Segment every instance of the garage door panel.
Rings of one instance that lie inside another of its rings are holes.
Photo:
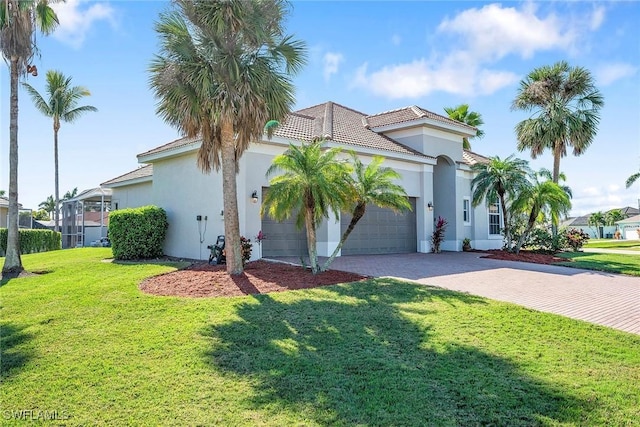
[[[416,201],[414,197],[409,199],[413,210],[404,214],[396,214],[392,210],[379,208],[368,204],[364,217],[358,223],[344,245],[342,251],[342,255],[398,253],[409,253],[417,251],[416,219],[415,212]],[[341,220],[341,232],[345,231],[351,219],[351,215],[343,214]]]

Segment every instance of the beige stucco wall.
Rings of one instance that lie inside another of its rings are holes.
[[[149,205],[153,204],[152,191],[152,181],[134,184],[125,186],[112,188],[111,209],[114,210],[128,208],[132,208]]]

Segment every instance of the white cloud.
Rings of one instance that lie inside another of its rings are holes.
[[[93,2],[87,5],[88,2],[81,0],[68,0],[64,3],[55,3],[51,5],[58,17],[60,24],[53,36],[77,49],[81,47],[87,34],[94,23],[102,20],[107,21],[113,26],[115,25],[114,10],[108,3],[97,3]]]
[[[514,7],[503,7],[498,4],[490,4],[479,9],[473,8],[460,13],[452,19],[446,19],[439,25],[438,30],[443,33],[457,34],[461,36],[465,44],[479,58],[497,60],[509,54],[517,54],[524,58],[531,58],[536,51],[558,48],[569,48],[577,36],[572,28],[564,28],[563,22],[552,13],[542,19],[536,15],[536,6],[528,2],[520,11]]]
[[[492,4],[479,8],[468,9],[451,18],[444,19],[438,27],[437,33],[445,39],[437,41],[442,50],[429,57],[416,59],[411,62],[387,65],[377,70],[368,70],[367,63],[359,67],[352,82],[352,87],[361,87],[375,94],[389,98],[418,98],[437,91],[466,96],[489,95],[518,81],[519,77],[511,71],[497,69],[496,63],[510,54],[527,59],[541,51],[561,50],[571,52],[581,40],[580,36],[587,30],[587,26],[598,27],[604,19],[604,8],[595,8],[591,14],[572,19],[561,19],[552,12],[542,17],[533,3],[526,3],[521,7],[504,7],[499,4]],[[445,51],[447,46],[456,46],[459,48]],[[446,40],[452,37],[456,40]]]
[[[514,73],[484,69],[479,70],[475,64],[463,55],[457,56],[453,55],[440,62],[436,61],[418,60],[405,64],[392,65],[371,73],[367,73],[368,64],[363,64],[356,72],[353,86],[366,88],[374,93],[391,99],[404,98],[418,98],[436,91],[443,91],[459,95],[490,94],[517,81],[518,77]]]
[[[598,69],[596,73],[597,78],[600,84],[605,85],[603,86],[609,85],[618,80],[628,77],[634,76],[638,72],[638,67],[625,63],[613,63],[602,66]]]
[[[338,73],[340,63],[345,59],[341,53],[331,52],[326,52],[323,58],[323,73],[325,81],[328,81],[332,75]]]
[[[581,188],[577,188],[574,192],[574,196],[572,200],[572,216],[584,215],[599,211],[604,212],[613,209],[623,208],[628,206],[637,207],[637,199],[631,192],[627,191],[619,185],[615,184],[607,184],[600,186],[593,186]]]
[[[591,17],[590,28],[593,32],[594,31],[600,28],[600,27],[604,21],[605,17],[605,8],[601,6],[595,8]]]

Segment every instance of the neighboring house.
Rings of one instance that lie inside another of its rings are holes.
[[[589,224],[590,213],[586,215],[567,219],[560,224],[560,228],[572,228],[579,229],[588,234],[591,238],[595,239],[600,238],[600,233],[599,229],[602,229],[602,234],[603,238],[613,238],[615,231],[619,228],[618,225],[606,226],[597,226]],[[637,208],[629,207],[619,208],[622,214],[626,219],[640,213]],[[623,238],[627,238],[624,233],[623,231],[622,234]],[[617,209],[611,209],[613,210],[606,211],[605,214],[612,211]]]
[[[4,196],[0,196],[0,228],[7,228],[8,222],[9,201],[8,197]],[[21,204],[18,204],[19,214],[19,228],[32,228],[31,209],[23,209]]]
[[[475,135],[477,129],[415,106],[385,112],[373,115],[367,115],[332,102],[328,102],[291,113],[276,131],[272,139],[253,143],[240,160],[238,177],[238,204],[241,234],[253,240],[261,229],[266,237],[260,250],[253,250],[253,256],[306,256],[305,232],[295,227],[293,219],[280,223],[259,215],[260,205],[252,197],[254,191],[262,202],[270,180],[265,174],[275,156],[284,152],[290,144],[298,144],[320,138],[325,139],[325,146],[355,151],[365,164],[375,155],[385,156],[385,166],[392,167],[402,175],[400,183],[408,193],[413,210],[404,214],[395,214],[389,210],[370,206],[342,249],[342,254],[370,254],[430,252],[430,240],[436,218],[442,215],[449,223],[441,249],[459,251],[463,238],[470,238],[475,249],[501,248],[502,242],[499,205],[471,207],[471,165],[488,159],[462,148],[463,138]],[[196,155],[201,143],[199,139],[182,138],[137,155],[139,163],[149,165],[101,184],[112,191],[112,205],[113,209],[153,204],[166,209],[169,222],[164,252],[171,256],[205,259],[207,255],[206,245],[214,243],[217,235],[224,234],[224,219],[221,174],[217,173],[204,174],[196,167]],[[337,223],[333,219],[323,222],[318,231],[318,255],[327,257],[337,245],[351,217],[345,213]]]
[[[621,231],[622,235],[624,239],[635,240],[640,240],[640,215],[636,215],[623,220],[616,223],[619,227]]]
[[[68,248],[90,246],[92,242],[107,236],[108,228],[108,213],[111,202],[111,196],[112,190],[107,188],[95,188],[83,191],[73,198],[63,202],[62,207],[62,248]]]

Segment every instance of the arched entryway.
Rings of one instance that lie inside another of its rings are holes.
[[[445,233],[445,240],[440,249],[447,250],[457,250],[456,239],[456,220],[457,216],[456,209],[456,165],[448,156],[437,156],[437,163],[434,167],[433,182],[433,192],[434,196],[433,207],[434,228],[439,216],[447,220],[448,224]]]

